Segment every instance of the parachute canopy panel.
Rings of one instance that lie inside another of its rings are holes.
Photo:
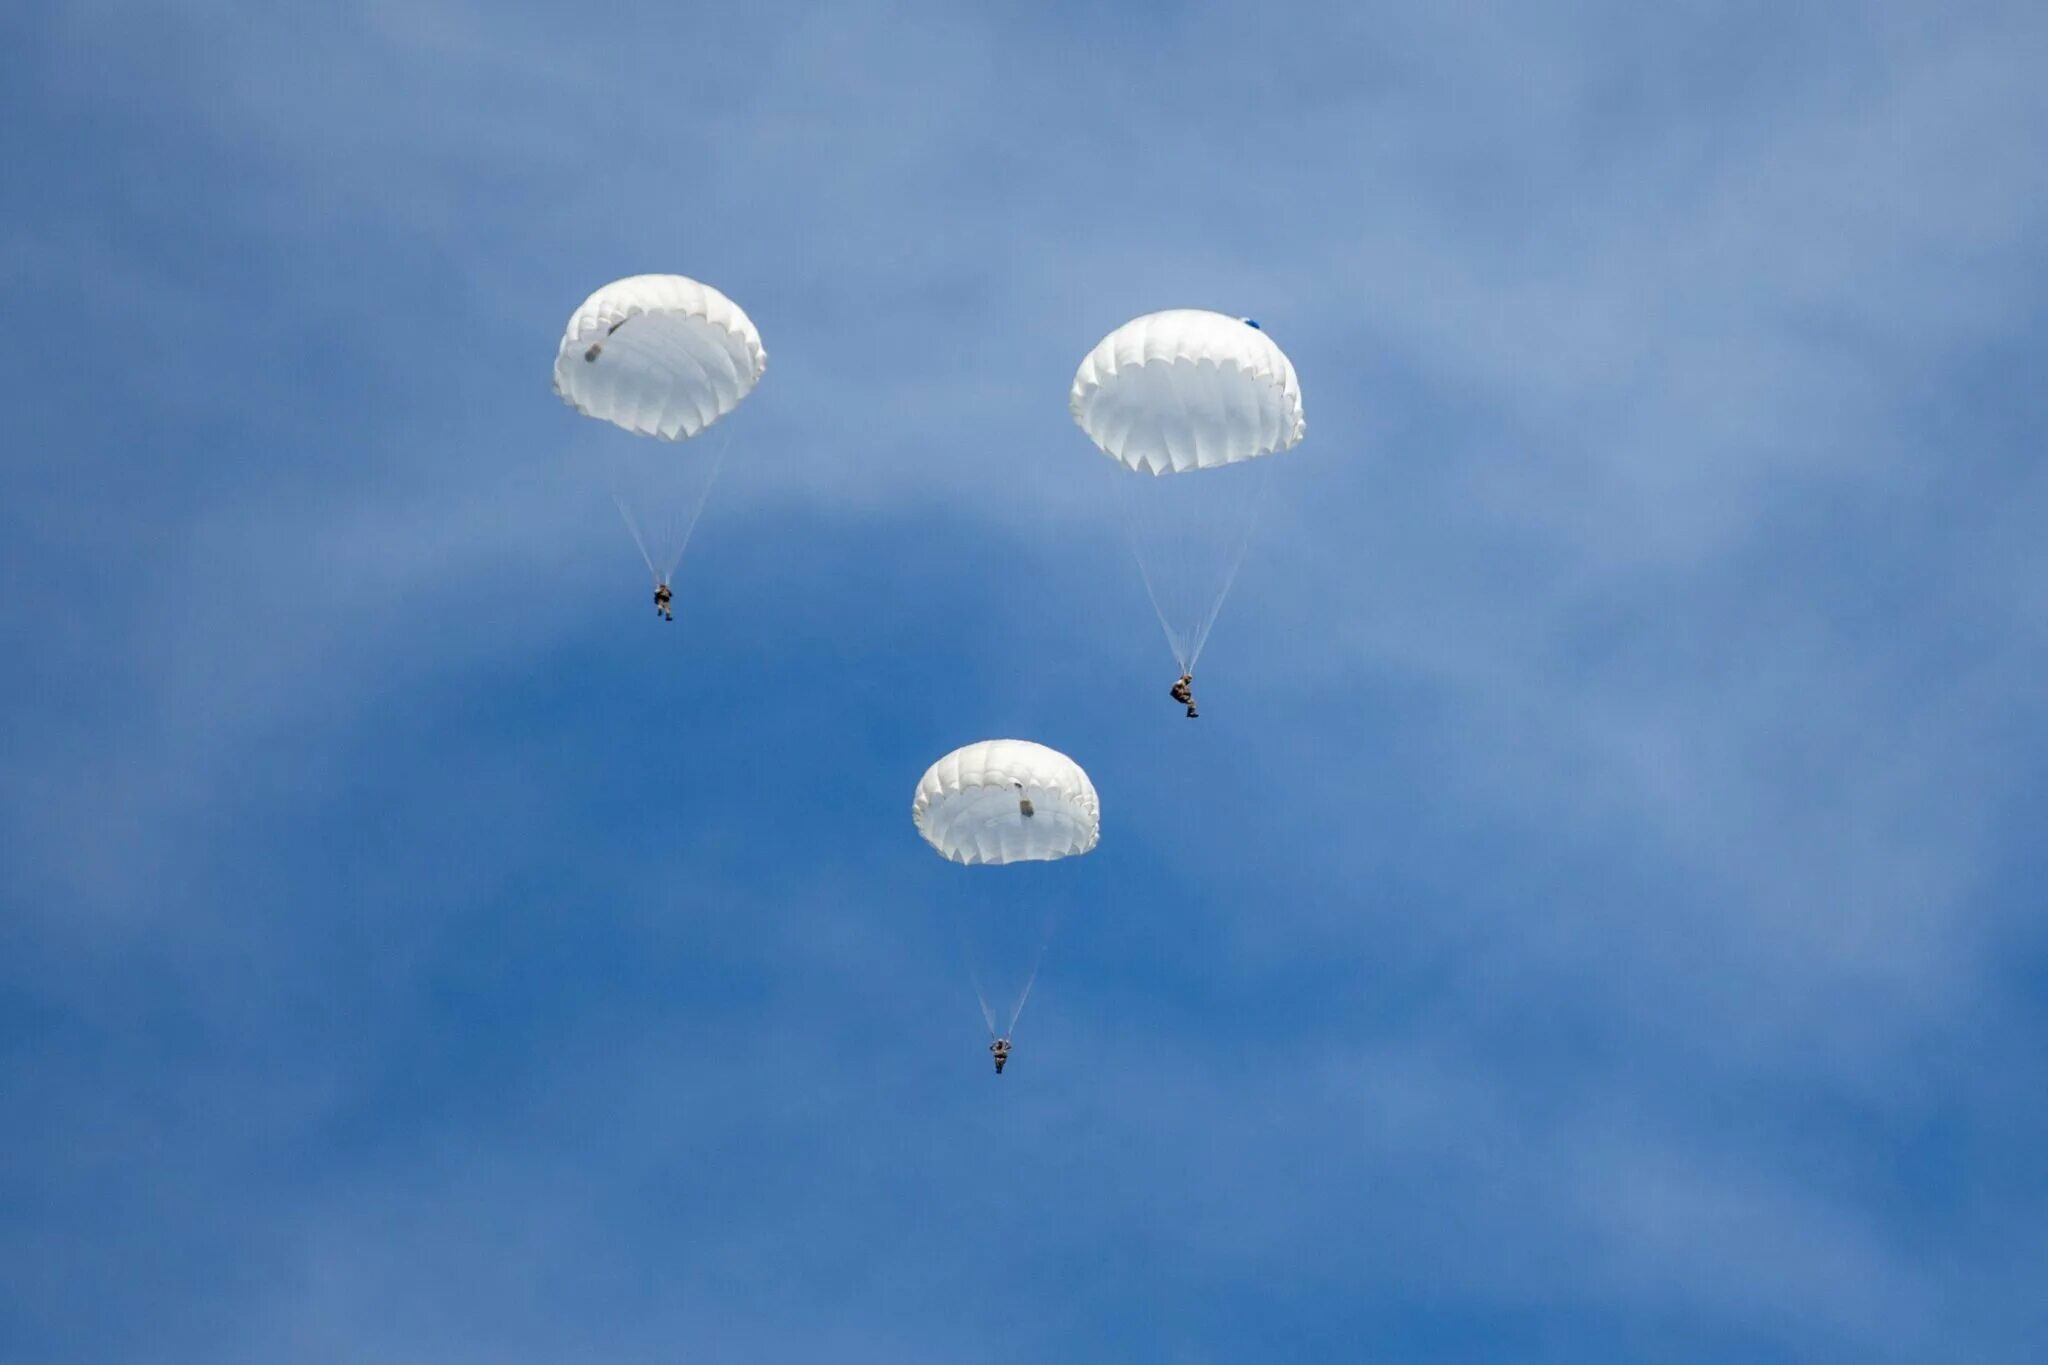
[[[1073,419],[1099,448],[1134,471],[1156,475],[1212,468],[1287,450],[1300,441],[1306,432],[1300,387],[1292,363],[1268,335],[1247,320],[1205,310],[1182,309],[1149,314],[1128,322],[1105,337],[1081,363],[1069,395]]]
[[[920,834],[946,859],[969,866],[1055,860],[1090,852],[1099,841],[1099,801],[1087,773],[1068,756],[1031,741],[1000,738],[961,747],[932,765],[918,784],[912,815]]]
[[[765,369],[767,357],[758,330],[740,307],[715,288],[679,275],[639,275],[613,282],[596,291],[572,315],[560,343],[554,371],[554,391],[579,412],[630,431],[671,441],[692,438],[734,409],[754,389]]]

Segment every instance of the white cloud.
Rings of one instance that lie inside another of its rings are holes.
[[[1299,1230],[1345,1248],[1358,1205],[1229,1175],[1281,1152],[1334,1161],[1361,1201],[1423,1174],[1445,1204],[1434,1227],[1341,1261],[1425,1289],[1524,1305],[1554,1296],[1742,1323],[1795,1349],[1927,1342],[1963,1291],[1843,1190],[1804,1190],[1784,1149],[1679,1131],[1688,1100],[1631,1072],[1648,1057],[1894,1113],[1952,1102],[1976,1125],[1993,1106],[1916,1053],[1963,1030],[2023,912],[1998,891],[2005,801],[2035,766],[2047,632],[2041,483],[2015,395],[1987,398],[1995,429],[1931,411],[2038,314],[2044,123],[2026,13],[1763,35],[1704,12],[1595,43],[1555,20],[1357,15],[1249,33],[1220,5],[1137,35],[903,11],[900,42],[850,12],[712,14],[686,47],[629,41],[638,29],[440,4],[322,14],[74,6],[43,53],[38,90],[57,116],[174,129],[200,166],[105,169],[104,223],[84,198],[9,231],[9,295],[60,292],[92,331],[120,325],[134,350],[101,399],[155,421],[143,451],[109,425],[35,458],[49,558],[132,527],[150,554],[119,637],[8,607],[8,629],[95,673],[92,705],[52,695],[19,730],[8,816],[36,941],[163,942],[169,895],[268,802],[316,813],[332,789],[241,780],[269,744],[330,755],[371,708],[432,684],[475,685],[577,637],[593,601],[637,586],[602,499],[564,457],[582,433],[545,391],[555,326],[606,275],[671,264],[728,286],[762,322],[774,360],[708,516],[770,535],[779,514],[867,526],[914,505],[949,544],[1010,546],[1055,527],[1062,548],[990,576],[991,634],[1070,600],[1072,634],[1095,667],[1151,627],[1097,507],[1101,471],[1061,406],[1072,363],[1108,325],[1171,299],[1266,311],[1303,370],[1312,423],[1216,648],[1273,709],[1207,755],[1248,809],[1262,792],[1300,803],[1330,866],[1289,869],[1326,907],[1285,906],[1314,950],[1452,964],[1416,1026],[1426,1046],[1209,1062],[1076,1008],[1067,1027],[1118,1085],[1064,1115],[1189,1162],[1131,1175],[1117,1211],[1167,1225],[1230,1268],[1304,1270]],[[573,1181],[506,1210],[498,1194],[561,1171],[549,1155],[499,1148],[438,1187],[440,1153],[307,1206],[303,1285],[283,1293],[256,1352],[307,1354],[396,1291],[377,1259],[454,1227],[426,1256],[469,1306],[563,1273],[559,1249],[604,1241]],[[1536,1085],[1486,1053],[1546,1009],[1641,1043],[1583,1079],[1643,1107],[1572,1095],[1533,1115]],[[1436,839],[1517,854],[1510,868],[1441,868],[1349,817],[1359,769],[1388,784]],[[461,1314],[415,1295],[375,1357],[462,1350]],[[1361,909],[1373,866],[1457,884],[1452,904]],[[224,906],[181,972],[187,988],[262,915]],[[602,1039],[560,1068],[595,1067],[594,1104],[673,1055],[604,1064]],[[875,938],[808,919],[818,961],[875,961]],[[1253,1098],[1182,1146],[1147,1115],[1213,1115],[1218,1093]],[[1170,838],[1173,803],[1131,793],[1132,844]],[[1253,923],[1232,931],[1268,966],[1298,963],[1301,944]],[[112,563],[60,600],[111,606],[136,566]],[[734,1343],[772,1340],[783,1299],[724,1321]],[[1231,885],[1230,858],[1190,847],[1187,881]],[[147,506],[65,486],[67,456]],[[628,1353],[682,1327],[646,1304]],[[254,433],[262,458],[218,466],[210,448]],[[1320,1087],[1294,1135],[1272,1131],[1305,1082]],[[652,1181],[659,1145],[609,1153]],[[283,1127],[317,1134],[320,1086]],[[48,990],[82,1009],[98,978]],[[809,1319],[848,1353],[880,1347]],[[1246,816],[1278,849],[1286,817]],[[1364,752],[1323,763],[1334,732]]]

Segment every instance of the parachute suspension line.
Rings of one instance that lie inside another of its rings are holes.
[[[1216,489],[1204,485],[1156,487],[1148,483],[1130,484],[1125,508],[1128,539],[1152,607],[1182,674],[1192,674],[1245,562],[1263,512],[1271,466],[1262,462],[1251,476],[1257,486],[1241,486],[1235,499],[1218,497]],[[1181,498],[1185,505],[1167,508],[1168,494]],[[1202,479],[1203,473],[1190,473],[1169,478]],[[1185,502],[1189,492],[1200,492],[1197,501]]]
[[[1043,955],[1042,950],[1036,963],[1035,961],[1030,975],[1027,979],[1015,1008],[1012,1010],[1008,1027],[1005,1031],[1005,1037],[1013,1034],[1020,1016],[1027,1002],[1036,978]]]
[[[1134,522],[1127,523],[1127,536],[1150,602],[1178,665],[1184,674],[1192,671],[1192,663],[1177,633],[1160,603],[1150,568],[1146,562]]]
[[[1194,565],[1195,558],[1181,536],[1163,537],[1157,534],[1163,517],[1146,494],[1151,491],[1140,484],[1144,476],[1131,476],[1123,502],[1126,537],[1154,614],[1183,674],[1190,671],[1188,643],[1161,599],[1160,584],[1186,580]],[[1156,574],[1145,553],[1149,542],[1156,554],[1163,552],[1166,560],[1158,566],[1163,572]]]
[[[624,499],[614,488],[611,493],[612,499],[647,568],[657,587],[665,580],[656,567],[641,532]]]
[[[963,959],[966,963],[970,981],[987,1028],[992,1041],[1002,1036],[997,1030],[994,1013],[988,1002],[978,974],[973,964],[971,955],[966,952],[963,942]],[[1014,1013],[1011,1022],[1014,1024]]]
[[[1060,920],[1060,916],[1056,907],[1044,920],[1043,930],[1031,961],[1029,972],[1014,1004],[1009,1010],[1005,1021],[999,1027],[996,1009],[990,1003],[965,932],[956,925],[956,944],[991,1040],[1011,1037],[1032,992]]]
[[[969,937],[956,918],[953,922],[955,947],[967,974],[990,1037],[992,1041],[1001,1036],[997,1028],[995,1013],[988,1001],[975,961],[975,955],[970,945]]]
[[[1045,916],[1041,938],[1033,958],[1031,968],[1017,1001],[1010,1014],[1008,1025],[1002,1036],[1009,1036],[1013,1034],[1030,995],[1060,921],[1060,905],[1056,901],[1051,911]]]
[[[712,487],[718,480],[730,441],[731,432],[729,427],[723,434],[712,458],[712,466],[682,526],[680,536],[666,570],[661,576],[663,582],[672,578],[685,552],[706,504]]]
[[[656,587],[665,581],[656,565],[646,537],[624,494],[624,467],[607,458],[605,470],[606,487],[623,523],[628,531]]]
[[[1257,529],[1270,476],[1270,466],[1261,464],[1257,485],[1252,498],[1252,506],[1220,591],[1194,636],[1189,656],[1183,665],[1183,672],[1191,673],[1205,646],[1213,627],[1242,567]]]
[[[1027,1003],[1044,958],[1047,944],[1041,943],[1016,1004],[1011,1011],[1008,1023],[1002,1036],[1009,1036],[1014,1033],[1018,1021]]]

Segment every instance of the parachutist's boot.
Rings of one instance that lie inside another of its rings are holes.
[[[1186,714],[1188,718],[1198,718],[1198,710],[1194,703],[1190,703],[1187,708]]]

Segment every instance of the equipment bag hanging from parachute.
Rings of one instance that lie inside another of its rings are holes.
[[[713,453],[682,446],[732,411],[754,390],[765,370],[767,356],[757,329],[742,309],[717,289],[679,275],[639,275],[615,281],[592,294],[571,316],[560,342],[554,369],[554,391],[576,411],[656,442],[607,446],[605,453],[612,496],[653,580],[657,613],[672,621],[670,584],[723,459],[723,445]]]
[[[1204,310],[1182,309],[1144,315],[1112,331],[1082,360],[1070,392],[1070,412],[1091,442],[1130,472],[1124,481],[1131,542],[1148,594],[1181,672],[1170,693],[1192,719],[1198,715],[1192,688],[1195,667],[1248,548],[1263,492],[1266,466],[1261,457],[1292,449],[1306,434],[1301,391],[1292,363],[1254,321]]]
[[[958,749],[932,764],[918,784],[913,803],[913,820],[921,836],[946,860],[966,866],[1021,868],[1081,856],[1096,848],[1100,834],[1100,800],[1086,772],[1068,756],[1029,740],[987,740]],[[1029,913],[1014,913],[992,920],[979,966],[970,950],[969,971],[991,1040],[990,1051],[1000,1076],[1011,1052],[1011,1034],[1029,996],[1051,927],[1029,924]],[[961,918],[978,917],[989,906],[1026,909],[1050,888],[1014,870],[1003,878],[1013,893],[1036,893],[1024,901],[991,895],[961,910]],[[998,988],[994,1001],[984,989],[982,968],[1003,965],[1012,966],[1004,981],[1021,980],[1021,987]]]

